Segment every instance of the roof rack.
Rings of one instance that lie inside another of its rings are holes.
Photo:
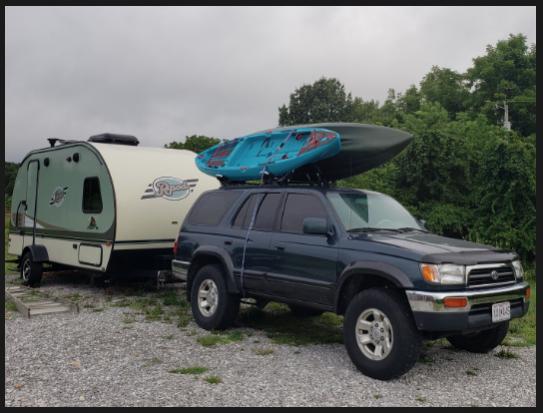
[[[287,174],[280,176],[275,176],[265,171],[261,174],[261,181],[232,181],[227,178],[220,175],[216,176],[222,186],[226,187],[235,186],[283,186],[295,185],[297,186],[328,187],[335,186],[336,181],[330,181],[324,179],[318,166],[312,164],[312,168],[307,169],[305,174],[305,179],[301,179],[299,178],[293,179],[294,170]]]
[[[90,142],[100,143],[117,144],[133,146],[137,146],[139,144],[139,140],[135,136],[109,133],[104,133],[102,134],[94,135],[88,138],[89,143]]]

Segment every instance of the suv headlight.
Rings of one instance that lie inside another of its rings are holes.
[[[520,260],[516,260],[511,262],[514,269],[515,275],[517,280],[522,280],[524,276],[524,271],[521,264]]]
[[[436,284],[452,285],[453,284],[465,284],[465,265],[445,264],[436,265],[434,264],[426,264],[424,263],[420,265],[421,273],[425,281]]]

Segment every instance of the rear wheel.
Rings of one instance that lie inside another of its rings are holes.
[[[199,270],[196,275],[192,284],[191,293],[191,302],[192,312],[196,322],[199,326],[207,330],[224,329],[232,325],[236,318],[239,312],[240,302],[240,297],[228,292],[222,269],[216,265],[206,265]]]
[[[32,287],[38,286],[41,282],[43,272],[43,268],[41,263],[34,262],[31,252],[27,251],[23,256],[21,261],[20,272],[21,279],[23,284]]]
[[[421,346],[421,337],[416,327],[409,307],[404,297],[400,291],[382,288],[371,288],[358,293],[349,304],[345,314],[344,325],[344,342],[349,356],[358,369],[367,376],[382,380],[389,380],[400,376],[412,368],[418,359]]]
[[[454,347],[471,352],[478,353],[487,353],[502,343],[508,332],[509,322],[505,322],[491,329],[463,335],[456,335],[447,337],[447,339]]]

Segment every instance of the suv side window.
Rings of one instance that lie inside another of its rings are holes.
[[[232,226],[238,228],[247,228],[250,221],[255,202],[257,198],[257,194],[253,194],[246,199],[236,215],[234,220]]]
[[[281,193],[268,193],[263,200],[257,213],[254,225],[254,230],[270,231],[273,229],[276,213],[280,206],[281,197]],[[249,226],[254,211],[255,203],[260,194],[254,194],[248,197],[238,212],[233,222],[233,227],[247,229]]]
[[[327,219],[328,217],[325,209],[320,200],[313,195],[305,194],[288,194],[284,210],[280,229],[282,232],[297,233],[303,233],[303,222],[304,218],[309,217],[322,218]]]
[[[242,194],[238,191],[220,191],[211,192],[203,194],[193,206],[189,215],[187,218],[187,222],[192,225],[207,225],[211,226],[218,225],[235,200]]]
[[[273,229],[276,213],[280,206],[281,197],[281,193],[268,193],[263,200],[255,220],[254,229],[258,230],[267,231],[272,231]]]

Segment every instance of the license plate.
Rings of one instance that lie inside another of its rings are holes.
[[[503,302],[501,303],[497,303],[492,305],[492,322],[498,322],[508,320],[511,318],[510,313],[510,302]]]

